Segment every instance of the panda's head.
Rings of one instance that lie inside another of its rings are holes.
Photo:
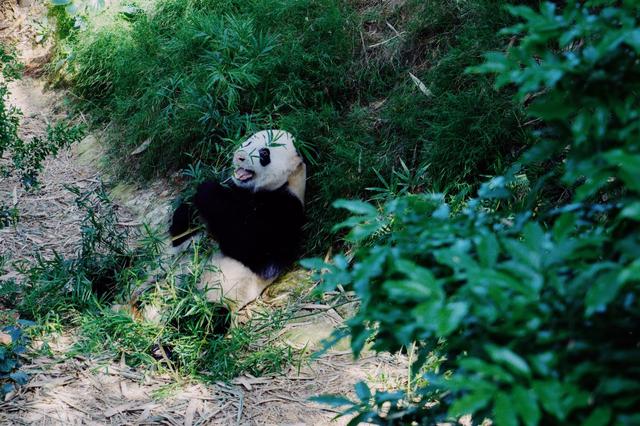
[[[304,181],[306,177],[306,169],[303,161],[296,149],[293,142],[293,137],[290,133],[280,130],[265,130],[257,133],[248,138],[235,152],[233,156],[233,162],[234,170],[232,178],[235,184],[239,187],[257,191],[261,190],[272,191],[288,184],[289,190],[302,201],[304,197]]]

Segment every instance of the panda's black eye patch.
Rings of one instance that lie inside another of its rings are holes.
[[[266,166],[271,163],[270,154],[270,150],[267,148],[263,148],[259,150],[259,159],[261,166],[265,167]]]

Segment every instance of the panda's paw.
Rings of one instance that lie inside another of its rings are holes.
[[[192,205],[184,201],[173,213],[172,220],[169,230],[171,237],[172,246],[176,247],[189,240],[195,231],[191,232],[193,228],[196,214],[195,209]]]

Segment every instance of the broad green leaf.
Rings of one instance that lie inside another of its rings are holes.
[[[496,426],[518,426],[517,415],[512,399],[508,394],[501,392],[496,395],[494,403],[494,419],[496,423]]]
[[[596,312],[604,311],[609,303],[614,300],[625,282],[618,279],[618,270],[612,270],[598,276],[588,290],[585,299],[586,310],[585,308],[586,315],[591,315]]]
[[[403,399],[404,393],[399,391],[393,392],[376,391],[374,398],[377,404],[381,404],[385,402],[392,401],[398,401]]]
[[[370,329],[362,325],[353,326],[352,324],[351,331],[351,348],[353,353],[355,357],[358,357],[362,351],[366,343],[369,338],[374,332]]]
[[[538,399],[546,411],[560,421],[564,421],[564,420],[568,414],[566,411],[562,401],[565,396],[565,392],[561,383],[556,381],[537,381],[533,383],[533,388]]]
[[[640,201],[636,201],[632,203],[631,203],[624,208],[620,213],[621,217],[628,218],[632,219],[636,221],[640,221]]]
[[[467,68],[466,71],[468,73],[500,73],[506,71],[509,67],[507,58],[505,54],[501,52],[490,52],[484,54],[485,62],[480,65]]]
[[[576,228],[576,222],[577,218],[575,214],[576,213],[566,212],[559,217],[554,224],[552,232],[555,240],[559,241],[569,236]]]
[[[500,365],[486,362],[478,358],[463,358],[459,363],[461,367],[467,370],[479,373],[488,379],[491,379],[492,383],[497,383],[501,382],[508,383],[513,383],[514,379],[512,375],[504,369]]]
[[[535,269],[521,262],[511,260],[501,264],[500,269],[507,273],[511,276],[515,278],[512,289],[519,292],[529,298],[537,298],[539,292],[542,288],[544,281],[543,276]]]
[[[513,258],[530,267],[536,269],[540,268],[541,264],[541,255],[544,253],[538,253],[531,250],[525,243],[509,238],[503,238],[502,243],[505,248],[505,252],[509,253]]]
[[[428,269],[418,265],[414,262],[404,259],[399,259],[397,262],[397,269],[406,275],[413,280],[423,283],[427,286],[431,287],[436,285],[436,280],[432,272]]]
[[[468,311],[468,304],[464,302],[454,302],[447,305],[439,311],[437,319],[437,333],[443,337],[447,336],[457,328]]]
[[[433,293],[432,289],[424,282],[418,282],[411,280],[388,280],[384,282],[383,287],[388,294],[390,298],[400,301],[420,301],[432,297]]]
[[[569,414],[574,410],[588,406],[591,396],[588,392],[580,388],[577,383],[567,382],[564,384],[566,396],[563,401],[565,413]]]
[[[523,231],[524,243],[533,251],[539,252],[543,252],[545,245],[546,239],[546,235],[544,231],[540,225],[536,222],[530,222],[525,225]]]
[[[571,99],[567,97],[554,96],[552,97],[546,97],[538,101],[534,102],[529,106],[528,113],[534,116],[547,120],[565,119],[575,112],[575,106],[571,104]],[[561,76],[561,74],[553,77],[554,81],[550,81],[551,85],[555,84],[555,80]]]
[[[609,425],[610,419],[611,421],[612,412],[609,407],[598,407],[589,415],[583,424],[583,426],[605,426]]]
[[[629,45],[633,47],[637,54],[640,54],[640,28],[636,28],[627,35],[626,41]]]
[[[363,381],[359,381],[355,386],[355,390],[356,394],[361,401],[364,402],[368,402],[372,395],[370,390],[367,384]]]
[[[559,357],[553,352],[545,352],[534,355],[528,357],[528,358],[533,369],[535,373],[545,376],[550,376],[552,370],[555,366]]]
[[[345,209],[349,211],[354,214],[370,216],[378,216],[378,211],[372,204],[357,200],[351,200],[339,199],[334,202],[333,205],[334,208],[340,208]]]
[[[412,311],[412,317],[426,324],[430,324],[434,323],[439,313],[442,309],[442,299],[433,298],[429,298],[429,299],[417,305]],[[433,327],[434,329],[437,327]]]
[[[449,409],[449,415],[456,418],[469,414],[472,414],[485,407],[493,397],[492,393],[483,390],[481,391],[471,392],[455,400]]]
[[[28,376],[26,373],[22,372],[15,372],[11,374],[10,373],[10,378],[15,382],[20,385],[25,385],[28,381]]]
[[[478,255],[481,265],[485,267],[493,267],[497,260],[500,253],[500,248],[499,243],[496,237],[493,233],[486,233],[488,234],[483,234],[479,237],[479,241],[477,245]]]
[[[629,265],[624,268],[617,277],[617,282],[621,285],[631,281],[640,282],[640,259],[637,259]]]
[[[614,395],[627,392],[640,393],[640,382],[629,378],[621,377],[613,377],[609,378],[604,378],[601,382],[598,387],[598,391],[606,395]]]
[[[507,198],[512,194],[509,190],[506,185],[507,183],[505,178],[501,176],[497,177],[493,177],[490,181],[483,183],[478,191],[479,198],[486,199],[503,199]]]
[[[9,358],[2,360],[0,358],[0,372],[9,372],[13,370],[17,365],[17,361],[13,359]]]
[[[327,267],[327,264],[322,259],[318,258],[306,258],[299,261],[300,265],[307,269],[316,270],[320,270]]]
[[[520,386],[516,386],[513,390],[512,395],[512,399],[516,410],[523,423],[527,426],[537,426],[540,420],[541,416],[540,410],[538,406],[536,395],[532,390],[528,390]]]
[[[319,395],[321,396],[316,396],[309,398],[309,400],[315,402],[333,407],[337,407],[349,405],[354,405],[354,402],[343,396],[339,395]]]
[[[490,344],[485,345],[485,349],[493,361],[500,363],[508,367],[513,371],[524,376],[531,376],[531,371],[526,361],[521,357],[506,347],[501,347]]]
[[[363,223],[363,217],[361,216],[352,216],[337,224],[332,227],[332,232],[336,232],[342,229],[347,228],[351,229]]]
[[[5,394],[7,394],[15,390],[15,385],[12,383],[5,383],[0,386],[0,395]]]
[[[383,228],[384,224],[380,222],[376,221],[372,221],[372,222],[359,225],[352,228],[345,238],[351,242],[359,242],[371,237]]]

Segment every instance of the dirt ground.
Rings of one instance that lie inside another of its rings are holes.
[[[361,379],[378,388],[401,382],[407,368],[405,359],[389,355],[368,355],[355,362],[348,350],[330,351],[317,360],[290,367],[280,375],[264,377],[242,376],[227,384],[206,385],[145,370],[135,370],[109,356],[70,357],[65,354],[76,338],[71,330],[49,342],[53,355],[26,360],[23,370],[30,375],[30,382],[0,403],[0,424],[158,424],[181,425],[223,424],[262,425],[306,425],[345,424],[348,419],[331,420],[337,415],[332,409],[309,402],[308,397],[326,393],[351,395],[354,384]],[[135,227],[144,222],[160,226],[167,222],[171,201],[179,191],[171,181],[158,180],[144,185],[116,185],[100,163],[102,133],[97,128],[79,144],[46,161],[41,188],[33,193],[24,192],[15,180],[0,180],[0,198],[15,201],[20,209],[20,222],[15,226],[0,230],[0,255],[10,255],[13,260],[30,259],[36,251],[49,256],[54,250],[62,254],[73,253],[80,239],[80,214],[74,202],[74,196],[64,185],[74,185],[87,190],[97,188],[103,181],[111,185],[121,226]],[[32,5],[21,7],[14,1],[0,0],[0,40],[16,43],[28,74],[22,80],[12,83],[9,103],[23,110],[20,136],[27,138],[42,135],[48,122],[65,115],[64,93],[45,89],[45,81],[41,74],[41,66],[48,58],[48,45],[36,43],[43,24],[43,6],[34,0]],[[289,325],[286,339],[293,346],[316,345],[341,318],[333,311],[326,311]],[[272,292],[270,296],[276,299],[281,296]]]

